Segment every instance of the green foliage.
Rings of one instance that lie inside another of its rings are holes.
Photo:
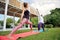
[[[44,32],[34,35],[33,35],[23,38],[17,39],[20,40],[60,40],[60,28],[49,28],[48,31]],[[0,31],[0,35],[8,35],[10,32],[11,31]],[[29,31],[31,30],[25,30],[27,29],[23,30],[20,30],[14,33],[18,33],[17,34]]]
[[[60,8],[55,8],[57,9],[51,10],[51,14],[44,17],[46,25],[47,24],[51,24],[55,27],[56,26],[60,26]]]
[[[20,23],[20,19],[16,22],[19,23]]]
[[[56,24],[56,26],[60,26],[60,9],[59,8],[55,8],[57,9],[51,11],[51,20],[53,25],[55,26]]]
[[[38,17],[33,17],[32,16],[31,21],[33,24],[33,26],[37,27],[38,23]]]
[[[16,23],[15,21],[15,26],[17,26],[20,22],[20,18]]]
[[[14,20],[11,18],[7,18],[6,23],[8,24],[13,23]]]
[[[11,25],[6,25],[6,28],[12,28]]]
[[[3,26],[3,21],[0,21],[1,26]]]
[[[6,23],[6,28],[11,28],[11,25],[9,24],[13,23],[14,20],[11,18],[7,18]]]
[[[53,28],[53,25],[51,24],[47,24],[46,23],[45,28]]]
[[[33,17],[30,19],[33,24],[33,27],[37,27],[38,21],[38,17]],[[20,19],[19,19],[16,24],[20,23]],[[25,24],[26,27],[29,27],[27,26],[29,25]]]

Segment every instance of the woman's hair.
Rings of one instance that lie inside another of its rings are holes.
[[[26,9],[28,4],[28,3],[24,2],[23,5]]]

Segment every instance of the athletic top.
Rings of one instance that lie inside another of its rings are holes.
[[[42,16],[40,16],[40,21],[38,22],[43,23],[44,23],[44,20]]]
[[[27,9],[24,13],[23,19],[24,18],[30,19],[29,18],[29,13],[30,13]]]

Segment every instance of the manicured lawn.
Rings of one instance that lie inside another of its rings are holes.
[[[29,36],[24,38],[18,39],[21,40],[60,40],[60,28],[50,28],[48,31],[44,32],[34,35]],[[0,35],[5,35],[11,33],[8,31],[4,31],[6,32],[0,32]],[[19,31],[15,32],[18,33],[29,31],[30,30],[21,30]]]

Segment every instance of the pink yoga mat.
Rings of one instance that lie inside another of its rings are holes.
[[[18,38],[22,38],[32,35],[40,33],[38,32],[30,31],[28,32],[17,34],[12,35],[12,40],[17,40]],[[0,36],[0,40],[9,40],[9,38],[5,36]]]

